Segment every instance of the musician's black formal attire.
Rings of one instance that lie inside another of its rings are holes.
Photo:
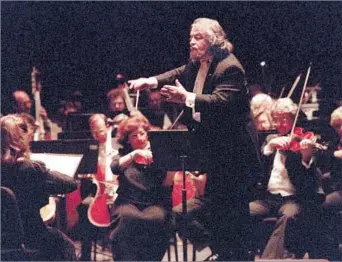
[[[192,108],[186,106],[183,121],[190,130],[193,140],[198,142],[202,155],[203,165],[202,172],[207,172],[208,176],[205,197],[208,201],[210,213],[210,229],[213,233],[212,245],[216,253],[224,260],[241,260],[250,259],[246,254],[249,249],[246,245],[249,238],[249,192],[253,176],[260,171],[260,160],[257,145],[257,132],[251,119],[244,70],[240,63],[232,53],[223,52],[214,56],[209,67],[203,86],[203,91],[196,94],[195,103],[195,111],[201,113],[201,119],[200,123],[194,121],[192,117]],[[172,83],[178,78],[187,91],[193,92],[196,78],[200,67],[200,62],[191,62],[186,65],[157,76],[159,88],[166,84]]]
[[[81,203],[77,206],[77,210],[79,217],[78,225],[80,229],[81,251],[81,255],[79,259],[81,261],[91,261],[91,249],[93,240],[97,238],[99,233],[99,228],[92,224],[89,220],[88,215],[88,211],[89,207],[93,201],[96,194],[97,189],[95,185],[91,179],[87,178],[82,178],[80,186],[81,198],[82,199]]]
[[[153,165],[149,166],[141,165],[133,162],[127,167],[123,169],[119,167],[119,157],[130,152],[126,152],[114,157],[111,166],[112,172],[119,175],[119,187],[117,191],[118,196],[115,201],[111,210],[112,224],[113,229],[110,235],[112,242],[112,252],[114,261],[161,261],[169,244],[169,237],[170,221],[169,216],[171,209],[171,196],[172,188],[162,186],[162,183],[166,176],[166,170],[155,169]]]
[[[342,225],[341,221],[342,207],[342,159],[337,158],[333,155],[334,151],[342,148],[342,139],[333,148],[332,150],[322,151],[322,155],[320,157],[321,162],[319,164],[321,169],[324,174],[323,186],[326,194],[326,198],[323,204],[324,211],[326,220],[328,223],[327,227],[330,227],[335,234],[334,236],[341,242],[342,238]],[[340,251],[340,256],[337,260],[342,260],[342,254]]]
[[[73,179],[65,175],[55,171],[48,170],[43,163],[35,161],[26,160],[12,165],[1,165],[1,185],[9,188],[15,193],[21,215],[25,237],[24,240],[27,248],[39,249],[43,256],[41,260],[56,261],[65,261],[76,260],[75,249],[72,241],[63,233],[57,229],[46,226],[43,221],[40,215],[40,208],[48,204],[50,195],[64,194],[69,193],[77,189],[77,184]]]
[[[297,258],[302,258],[307,251],[309,254],[310,258],[326,258],[331,259],[336,258],[338,245],[336,241],[330,233],[323,216],[322,204],[325,198],[320,176],[317,170],[317,165],[316,156],[313,156],[310,163],[304,164],[299,152],[273,150],[273,152],[264,151],[264,146],[272,139],[279,135],[273,134],[267,137],[265,143],[262,147],[262,150],[272,164],[269,171],[269,176],[265,177],[268,185],[266,186],[267,190],[261,198],[250,203],[250,211],[252,216],[256,218],[264,218],[268,216],[273,216],[278,217],[278,219],[264,249],[261,257],[264,259],[282,259],[284,254],[284,250],[287,249],[294,253]]]

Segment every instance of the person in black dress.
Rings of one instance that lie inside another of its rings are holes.
[[[112,222],[112,231],[110,235],[112,242],[112,252],[114,261],[157,261],[162,259],[169,244],[169,219],[171,208],[171,194],[172,190],[170,181],[165,170],[157,169],[153,163],[153,158],[148,137],[148,132],[150,125],[147,119],[141,115],[138,115],[123,121],[118,127],[117,136],[118,140],[123,146],[118,155],[114,157],[111,164],[112,172],[119,175],[119,187],[117,193],[118,195],[111,210]]]

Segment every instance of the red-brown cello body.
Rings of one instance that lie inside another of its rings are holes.
[[[105,172],[101,166],[102,165],[98,165],[98,170],[96,174],[93,178],[93,183],[97,186],[97,190],[94,199],[90,205],[88,211],[88,218],[90,222],[96,226],[101,227],[105,227],[109,226],[111,222],[110,218],[109,205],[113,203],[116,197],[116,191],[118,187],[118,184],[116,180],[110,182],[105,180]]]

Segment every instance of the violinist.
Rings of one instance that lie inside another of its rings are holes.
[[[315,217],[320,216],[316,207],[323,202],[324,196],[313,155],[313,150],[315,143],[313,140],[304,138],[298,142],[298,152],[291,151],[290,148],[293,143],[288,135],[293,128],[295,116],[297,111],[297,105],[289,98],[279,98],[271,110],[272,117],[278,134],[268,136],[262,148],[262,154],[273,158],[273,163],[267,186],[267,191],[263,198],[254,201],[250,203],[250,214],[256,218],[262,218],[266,216],[277,216],[278,219],[271,235],[261,256],[264,259],[280,259],[284,258],[284,252],[285,248],[293,252],[297,258],[303,257],[305,251],[309,251],[310,258],[331,258],[330,255],[329,245],[333,246],[331,242],[327,241],[319,247],[317,242],[318,236],[314,234],[320,226],[316,222]],[[305,250],[305,239],[309,239],[316,244],[313,245],[314,250]],[[308,224],[305,218],[309,218],[311,222]],[[309,227],[314,222],[315,227]]]
[[[119,181],[118,196],[115,201],[111,210],[112,224],[112,231],[110,235],[112,242],[112,252],[114,261],[161,261],[169,244],[169,213],[171,210],[171,189],[172,180],[168,179],[166,170],[156,168],[153,163],[153,157],[150,147],[150,143],[148,139],[148,130],[150,130],[150,124],[146,118],[141,115],[136,115],[120,123],[118,127],[117,136],[118,140],[123,146],[118,155],[114,157],[111,164],[112,172],[119,175]]]
[[[251,109],[257,128],[258,131],[265,131],[273,129],[273,127],[271,115],[271,108],[274,102],[271,96],[268,95],[264,93],[259,93],[254,96],[251,100]]]

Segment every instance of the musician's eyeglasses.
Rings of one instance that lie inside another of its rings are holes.
[[[136,133],[132,133],[128,136],[131,138],[137,138],[138,136],[142,136],[146,135],[146,131],[141,131]]]

